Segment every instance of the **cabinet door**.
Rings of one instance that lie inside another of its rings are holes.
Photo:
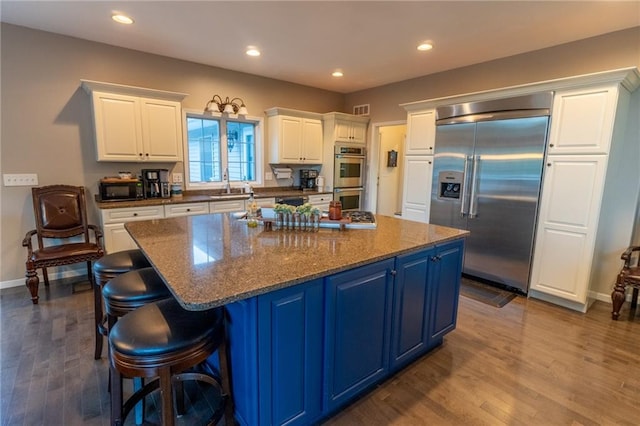
[[[429,317],[428,292],[428,277],[429,265],[434,254],[434,248],[406,255],[398,256],[396,262],[396,272],[394,290],[394,303],[391,342],[391,369],[395,370],[413,360],[427,350]]]
[[[351,126],[351,141],[355,143],[366,144],[367,127],[367,123],[354,122]]]
[[[301,425],[310,424],[320,416],[322,405],[321,385],[322,381],[323,279],[318,279],[304,284],[265,294],[258,297],[259,351],[259,366],[260,424],[271,425]]]
[[[595,153],[608,154],[613,130],[618,93],[618,85],[611,85],[585,89],[562,91],[555,93],[548,154],[572,154]]]
[[[139,248],[124,227],[124,223],[114,223],[112,224],[107,224],[103,225],[104,243],[105,250],[107,254],[127,250]]]
[[[433,155],[435,142],[435,110],[427,110],[429,111],[413,112],[408,114],[407,123],[407,135],[405,151],[405,155]]]
[[[303,119],[302,124],[301,154],[303,162],[307,164],[322,164],[323,146],[322,122],[320,120],[308,119]]]
[[[430,300],[429,341],[429,348],[440,344],[444,335],[456,328],[458,303],[462,270],[464,246],[464,239],[450,243],[437,246],[435,256],[430,258],[429,273]]]
[[[335,124],[335,141],[344,142],[351,142],[351,127],[349,121],[343,121],[337,120]]]
[[[326,285],[325,374],[325,409],[332,411],[344,404],[359,393],[386,375],[389,368],[389,342],[392,294],[392,276],[390,272],[395,264],[393,258],[327,277]]]
[[[603,190],[607,156],[603,155],[585,155],[581,156],[548,156],[543,185],[530,288],[534,290],[553,295],[574,302],[585,303],[587,298],[592,257]]]
[[[130,96],[98,92],[94,92],[92,96],[93,104],[95,135],[98,161],[140,161],[143,150],[142,133],[139,98]]]
[[[179,102],[149,99],[141,98],[141,105],[142,129],[144,153],[143,151],[144,159],[148,161],[181,161],[182,157],[182,143],[181,106]]]
[[[280,123],[280,132],[278,146],[279,155],[278,156],[278,162],[283,163],[291,163],[296,164],[301,162],[300,143],[302,136],[302,119],[297,117],[279,117]]]
[[[433,167],[433,156],[405,156],[404,163],[403,205],[402,214],[402,218],[404,219],[428,223],[429,221]]]
[[[273,198],[256,198],[255,200],[258,207],[272,207],[276,204],[275,199],[275,198],[271,197]]]

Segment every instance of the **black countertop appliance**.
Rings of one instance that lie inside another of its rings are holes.
[[[141,172],[145,198],[170,198],[170,194],[169,173],[168,169],[142,169]]]
[[[316,190],[316,184],[317,186],[316,180],[318,176],[318,171],[313,169],[300,169],[300,188],[303,190],[307,189]]]

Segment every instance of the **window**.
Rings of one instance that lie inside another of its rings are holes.
[[[221,188],[226,184],[227,172],[229,183],[233,186],[240,186],[244,182],[250,182],[256,184],[261,184],[262,158],[262,150],[260,144],[260,119],[229,118],[221,116],[204,115],[200,113],[186,113],[185,162],[185,172],[187,188]]]

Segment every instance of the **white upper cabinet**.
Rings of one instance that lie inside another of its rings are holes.
[[[337,120],[335,127],[335,141],[340,142],[347,142],[365,144],[366,142],[367,123],[358,122],[342,120]]]
[[[405,150],[406,155],[433,155],[435,144],[435,132],[436,128],[435,119],[435,110],[426,110],[407,113],[407,136]]]
[[[333,112],[322,115],[325,125],[326,141],[357,144],[366,145],[367,130],[369,119],[366,117],[357,116],[343,113]]]
[[[98,161],[139,162],[143,161],[156,162],[173,162],[182,160],[182,117],[180,100],[186,95],[177,93],[88,81],[83,81],[82,85],[92,98],[94,130]]]
[[[275,164],[321,164],[323,151],[323,126],[319,114],[290,110],[285,110],[278,108],[273,108],[267,111],[268,118],[269,152],[270,163]],[[281,114],[286,111],[288,115]]]
[[[607,85],[590,88],[574,90],[559,91],[554,95],[553,116],[549,141],[549,154],[605,154],[609,152],[615,116],[618,93],[617,85]]]

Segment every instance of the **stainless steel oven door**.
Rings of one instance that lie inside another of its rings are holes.
[[[342,211],[355,210],[363,210],[363,203],[364,187],[359,187],[357,188],[334,188],[334,201],[340,201],[342,205]]]
[[[364,156],[356,156],[344,154],[335,154],[334,175],[334,188],[351,187],[361,187],[363,184],[363,179],[365,160]]]

